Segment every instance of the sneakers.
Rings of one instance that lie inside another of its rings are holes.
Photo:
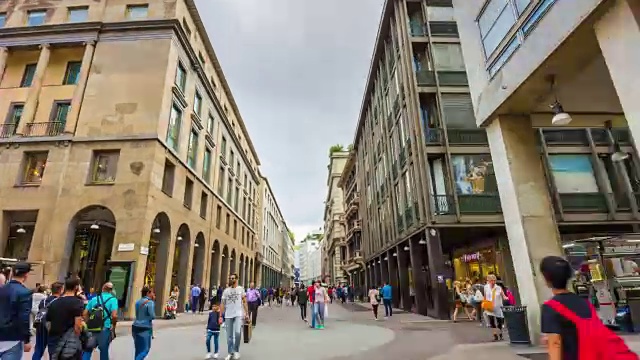
[[[233,355],[233,359],[236,360],[240,359],[240,357],[241,357],[239,352],[235,352]]]
[[[233,359],[233,355],[232,354],[228,354],[225,358],[225,360],[231,360]]]
[[[209,353],[207,354],[205,359],[213,359],[213,357],[212,353]]]
[[[213,356],[213,359],[218,359],[219,358],[219,354],[217,353],[216,352]]]

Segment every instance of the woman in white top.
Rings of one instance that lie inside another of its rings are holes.
[[[378,321],[378,317],[379,297],[380,297],[379,292],[375,286],[372,286],[368,293],[369,301],[372,306],[372,310],[374,315],[374,319]]]
[[[492,308],[490,312],[486,307],[484,310],[488,318],[490,326],[493,330],[494,341],[503,340],[503,335],[502,330],[504,323],[504,317],[502,309],[503,305],[503,300],[507,299],[502,288],[496,284],[497,279],[495,275],[487,275],[487,283],[484,288],[484,300],[492,303]]]

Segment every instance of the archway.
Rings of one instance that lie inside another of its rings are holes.
[[[233,249],[231,250],[230,261],[230,269],[229,274],[233,274],[234,273],[237,275],[238,270],[237,265],[237,259],[235,249]]]
[[[184,305],[190,290],[188,280],[189,270],[189,266],[188,266],[191,241],[190,232],[188,225],[183,223],[178,229],[176,236],[176,240],[172,272],[172,288],[178,285],[180,292],[178,303],[179,311],[183,311],[185,309]]]
[[[220,272],[220,261],[221,255],[220,244],[218,240],[216,239],[213,244],[211,252],[212,252],[211,257],[210,277],[209,288],[211,290],[215,289],[219,286],[221,286]]]
[[[99,289],[106,280],[106,266],[111,257],[116,225],[115,216],[111,210],[101,205],[91,205],[77,212],[72,218],[69,224],[65,253],[70,257],[66,270],[66,277],[76,274],[81,280],[81,284],[88,292],[91,288]]]
[[[197,284],[204,288],[205,283],[203,285],[204,273],[205,261],[206,249],[204,235],[201,231],[196,236],[193,257],[191,273],[190,285]]]
[[[162,212],[157,214],[152,224],[145,270],[145,276],[144,281],[145,285],[153,287],[156,297],[157,304],[164,304],[169,294],[165,292],[166,279],[167,275],[166,270],[169,265],[169,256],[171,231],[169,218],[166,213]],[[163,306],[156,306],[156,315],[161,316],[163,311]]]
[[[244,263],[245,259],[244,258],[244,254],[241,253],[240,256],[239,264],[238,279],[238,283],[241,287],[242,286],[246,287],[246,284],[244,280]]]
[[[225,288],[228,282],[229,272],[230,258],[228,248],[225,244],[222,251],[222,261],[221,270],[220,285],[224,288]]]

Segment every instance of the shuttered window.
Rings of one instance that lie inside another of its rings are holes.
[[[447,128],[451,129],[454,128],[476,128],[476,121],[472,101],[469,94],[442,94],[442,108]]]

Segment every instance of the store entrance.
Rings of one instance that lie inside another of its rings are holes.
[[[454,253],[453,263],[455,279],[462,282],[469,280],[473,282],[483,282],[487,275],[491,274],[500,275],[501,273],[501,268],[498,263],[495,249],[492,247],[466,252],[462,251]]]

